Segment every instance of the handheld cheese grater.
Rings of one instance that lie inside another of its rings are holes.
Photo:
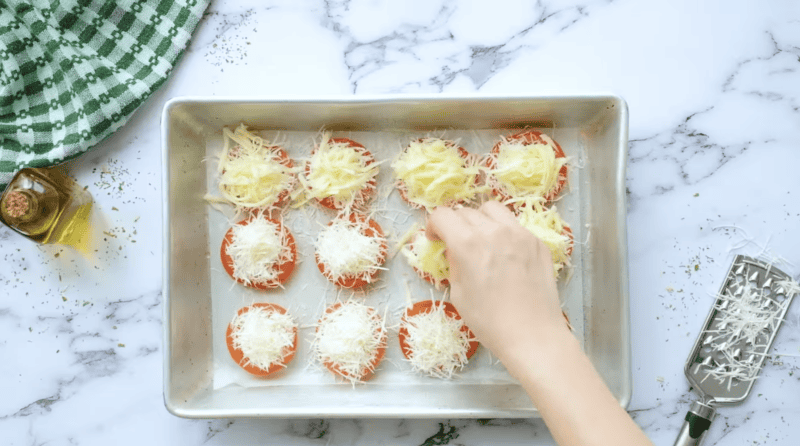
[[[686,416],[684,424],[674,445],[679,446],[700,445],[712,422],[716,406],[740,403],[748,396],[765,360],[791,302],[800,289],[790,276],[776,268],[752,258],[740,255],[734,259],[730,268],[684,367],[686,377],[701,399],[693,404]]]

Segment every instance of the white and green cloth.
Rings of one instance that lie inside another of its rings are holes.
[[[119,129],[142,103],[164,82],[186,46],[209,0],[0,0],[0,187],[9,182],[15,172],[24,167],[39,167],[57,164],[81,154]]]

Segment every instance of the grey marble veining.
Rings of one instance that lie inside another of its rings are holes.
[[[606,91],[621,95],[629,104],[631,121],[627,184],[629,201],[628,228],[634,393],[629,412],[657,445],[671,445],[694,397],[681,369],[731,257],[736,253],[767,253],[785,258],[782,268],[797,278],[800,273],[800,59],[800,4],[789,0],[764,3],[740,1],[502,1],[490,2],[350,0],[346,1],[232,1],[213,1],[174,75],[117,134],[72,164],[72,171],[95,197],[104,233],[89,261],[64,248],[35,245],[0,227],[0,365],[3,381],[0,403],[0,443],[5,445],[182,444],[417,445],[554,444],[542,420],[184,420],[168,415],[162,401],[161,312],[160,110],[169,98],[181,95],[271,96],[406,93],[550,94]],[[794,305],[783,326],[770,358],[749,399],[741,406],[721,408],[709,434],[707,445],[800,444],[800,307]]]

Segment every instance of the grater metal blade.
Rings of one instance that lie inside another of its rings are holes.
[[[693,404],[674,446],[700,445],[715,414],[714,406],[733,404],[741,402],[748,396],[793,299],[800,289],[789,275],[770,265],[750,257],[739,255],[734,259],[684,367],[685,376],[702,400]]]

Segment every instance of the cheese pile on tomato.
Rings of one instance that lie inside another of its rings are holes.
[[[375,188],[375,180],[379,171],[378,165],[364,147],[352,141],[342,138],[331,138],[330,132],[325,132],[318,146],[313,152],[307,164],[306,174],[300,178],[305,190],[306,201],[315,198],[320,200],[329,199],[333,200],[332,207],[336,209],[350,208],[354,206],[358,207],[364,204],[370,190]]]
[[[425,138],[411,143],[391,165],[401,193],[410,204],[430,210],[437,206],[455,204],[460,202],[473,200],[480,191],[476,184],[480,170],[464,151],[451,142],[436,138]]]
[[[294,355],[297,326],[293,319],[284,312],[278,311],[270,304],[263,306],[253,306],[244,311],[240,311],[230,324],[232,345],[233,349],[241,351],[243,358],[240,364],[247,370],[248,366],[253,366],[265,372],[275,369],[276,364],[283,367],[290,355]]]
[[[366,380],[373,372],[385,353],[387,334],[383,318],[377,315],[374,309],[358,302],[348,301],[349,302],[335,304],[329,308],[320,320],[317,326],[315,338],[315,348],[319,361],[325,365],[331,371],[353,382]]]
[[[296,183],[295,171],[289,158],[280,146],[272,144],[253,134],[242,124],[234,131],[224,128],[224,146],[218,166],[220,192],[225,199],[242,208],[266,208],[274,205],[290,193]],[[236,145],[231,145],[232,140]]]

